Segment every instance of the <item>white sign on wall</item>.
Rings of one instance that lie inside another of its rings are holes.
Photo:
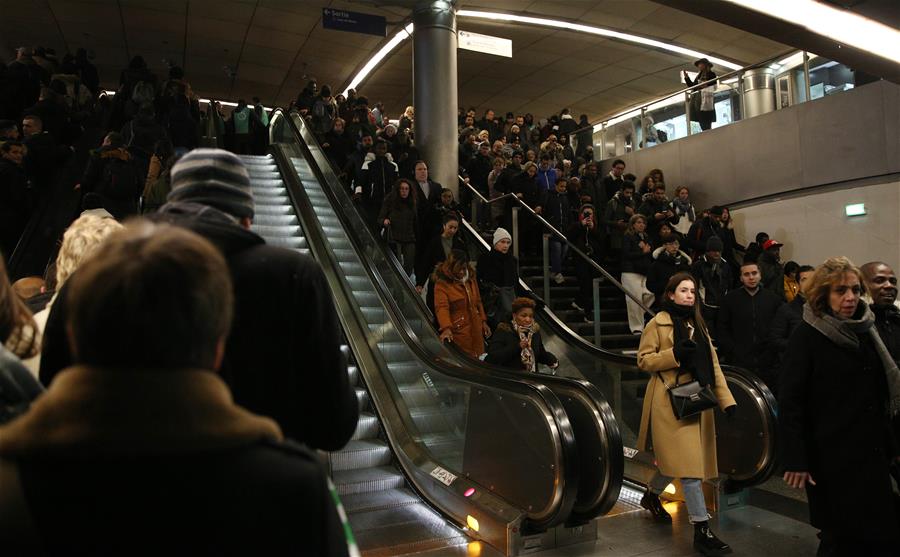
[[[512,58],[512,40],[496,37],[471,32],[461,31],[458,31],[458,48],[500,56]]]

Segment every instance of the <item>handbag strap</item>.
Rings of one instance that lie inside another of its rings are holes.
[[[679,378],[682,373],[680,369],[676,374],[676,380],[674,386],[671,387],[666,383],[661,374],[661,372],[657,372],[658,377],[660,381],[665,386],[667,390],[671,391],[672,388],[680,387]]]

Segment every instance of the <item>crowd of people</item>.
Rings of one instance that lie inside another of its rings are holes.
[[[85,50],[58,62],[48,49],[22,48],[0,75],[3,115],[0,124],[0,359],[26,403],[0,408],[0,478],[17,489],[3,489],[0,498],[17,498],[24,527],[9,542],[29,546],[36,528],[68,533],[55,539],[91,550],[127,547],[132,539],[172,540],[188,522],[197,532],[228,531],[232,537],[191,536],[231,546],[247,541],[236,524],[264,524],[272,549],[314,544],[333,555],[347,552],[344,534],[322,467],[309,449],[337,450],[351,438],[358,418],[357,399],[348,382],[335,311],[322,270],[309,257],[267,244],[249,229],[255,213],[248,172],[236,154],[265,152],[268,115],[258,100],[238,103],[231,115],[205,114],[182,69],[173,66],[161,83],[139,55],[123,70],[115,96],[104,93]],[[311,126],[373,233],[385,240],[433,312],[440,337],[472,357],[524,373],[557,368],[559,359],[545,348],[534,314],[544,302],[521,285],[511,248],[513,207],[525,204],[518,226],[521,253],[536,254],[543,229],[538,215],[564,234],[550,238],[551,278],[561,284],[567,257],[574,261],[580,291],[571,307],[589,319],[595,267],[569,246],[597,264],[620,270],[631,333],[642,336],[637,365],[652,375],[645,402],[641,442],[655,449],[661,468],[642,504],[661,520],[667,519],[657,495],[674,478],[681,479],[698,546],[713,552],[728,549],[710,530],[699,483],[717,475],[711,410],[689,423],[673,418],[667,391],[683,377],[695,377],[730,417],[737,411],[718,361],[754,370],[780,398],[787,482],[809,490],[814,524],[823,530],[823,546],[840,555],[850,547],[867,547],[874,556],[894,542],[888,468],[897,458],[896,414],[900,406],[900,315],[894,270],[876,261],[859,268],[839,257],[815,267],[781,260],[781,243],[762,232],[747,247],[738,243],[728,207],[694,208],[689,187],[668,185],[660,168],[638,180],[620,159],[601,177],[585,114],[577,122],[567,110],[538,121],[530,114],[459,111],[460,203],[449,189],[431,180],[414,141],[415,110],[408,106],[393,123],[384,106],[350,90],[347,99],[311,81],[293,104]],[[79,206],[44,277],[26,277],[11,285],[4,266],[36,212],[52,210],[54,183],[90,129],[101,138],[74,187]],[[860,498],[841,481],[864,468],[880,519],[846,521],[837,513]],[[474,261],[460,226],[466,217],[492,245]],[[216,500],[212,514],[184,505],[173,518],[163,511],[189,491],[200,501]],[[128,519],[138,501],[160,511],[144,525]],[[239,497],[224,500],[218,488],[223,481],[239,482]],[[846,450],[835,460],[825,443],[839,436]],[[120,489],[135,477],[153,477],[136,489]],[[204,136],[229,150],[198,148]],[[473,205],[470,187],[484,198],[501,202]],[[308,535],[296,534],[297,516],[308,529]],[[848,397],[845,378],[856,388]]]

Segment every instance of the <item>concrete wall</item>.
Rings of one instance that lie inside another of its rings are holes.
[[[830,256],[845,255],[858,265],[875,260],[884,260],[900,273],[900,177],[889,181],[869,180],[867,185],[816,192],[804,195],[800,194],[770,200],[734,210],[735,232],[739,242],[746,245],[760,231],[769,233],[771,237],[785,244],[781,254],[784,261],[793,260],[801,264],[817,265]],[[856,217],[845,217],[845,205],[864,202],[868,215]]]
[[[695,204],[700,207],[737,202],[798,189],[900,172],[900,85],[880,81],[845,92],[777,111],[688,137],[631,153],[621,157],[628,165],[627,171],[641,178],[653,168],[663,169],[668,186],[688,185],[691,189]],[[611,164],[612,159],[604,161],[604,174]]]

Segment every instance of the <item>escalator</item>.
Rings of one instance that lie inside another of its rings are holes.
[[[253,228],[273,244],[308,252],[321,263],[332,291],[353,361],[353,374],[363,415],[353,440],[343,450],[329,455],[332,474],[365,555],[410,553],[481,540],[505,553],[514,555],[528,538],[542,537],[573,516],[579,490],[577,470],[580,458],[564,403],[546,386],[519,378],[478,376],[424,350],[413,329],[426,324],[404,320],[386,300],[386,291],[352,242],[287,127],[280,111],[273,119],[273,157],[245,159],[251,171],[258,212]],[[603,485],[617,493],[620,477],[608,466],[612,478]]]

